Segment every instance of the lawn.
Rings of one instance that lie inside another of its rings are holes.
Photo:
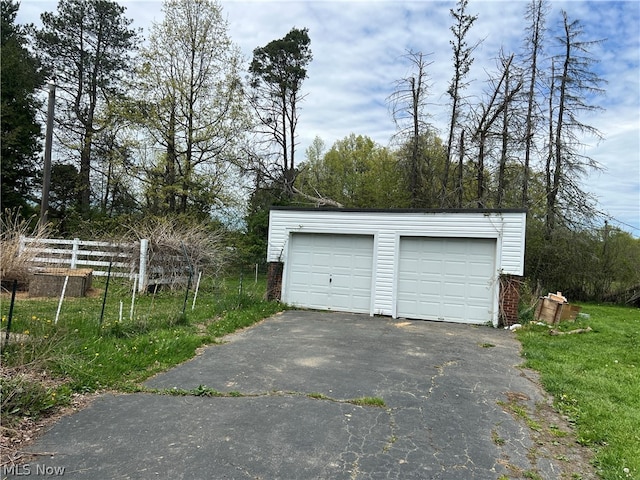
[[[569,418],[574,425],[579,442],[593,449],[595,453],[595,464],[602,479],[640,479],[640,310],[634,308],[594,305],[584,305],[582,310],[590,318],[581,318],[575,323],[565,322],[559,327],[561,331],[590,327],[592,331],[586,333],[554,336],[549,334],[550,327],[531,324],[518,331],[518,337],[522,344],[525,366],[539,371],[544,388],[554,396],[555,407]]]
[[[194,307],[194,288],[186,295],[186,289],[137,295],[133,304],[132,282],[116,280],[110,282],[103,316],[102,307],[106,283],[103,279],[94,279],[94,288],[84,298],[66,298],[62,304],[57,325],[55,321],[58,304],[58,298],[29,298],[25,293],[18,295],[13,312],[10,342],[2,348],[0,377],[3,437],[27,419],[37,419],[52,413],[79,394],[104,390],[129,391],[144,390],[140,383],[149,377],[193,357],[198,347],[216,342],[218,337],[254,323],[283,309],[281,303],[264,301],[265,279],[243,279],[238,278],[221,280],[205,278],[200,286]],[[8,319],[10,295],[3,293],[1,306],[3,342]]]

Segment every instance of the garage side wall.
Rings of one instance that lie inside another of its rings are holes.
[[[314,233],[356,235],[374,235],[372,302],[371,314],[395,316],[394,292],[397,277],[400,240],[405,237],[468,238],[496,239],[495,272],[495,297],[491,321],[497,326],[499,318],[499,278],[506,275],[519,277],[523,275],[526,213],[522,211],[506,211],[407,212],[298,209],[273,209],[270,214],[267,262],[284,264],[282,300],[287,302],[287,258],[289,254],[289,243],[293,233]]]

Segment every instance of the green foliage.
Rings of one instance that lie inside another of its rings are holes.
[[[359,208],[400,208],[409,206],[409,195],[404,187],[402,174],[399,169],[395,156],[387,149],[378,145],[368,137],[352,134],[342,140],[337,141],[322,158],[312,158],[302,166],[297,181],[298,188],[312,196],[317,192],[340,203],[346,207]]]
[[[133,88],[138,96],[128,102],[122,114],[148,134],[156,152],[143,166],[145,208],[154,215],[177,214],[196,216],[204,220],[216,205],[230,205],[236,194],[238,154],[243,137],[250,127],[240,80],[241,52],[228,36],[228,25],[219,2],[208,0],[166,0],[163,4],[164,20],[152,25],[147,45],[142,49],[136,82]]]
[[[256,48],[253,53],[253,59],[249,68],[249,72],[253,77],[253,84],[266,83],[282,98],[288,95],[294,95],[300,90],[302,82],[307,76],[307,66],[313,58],[310,48],[310,40],[307,29],[292,28],[283,38],[271,41],[264,47]]]
[[[441,139],[431,132],[427,132],[416,139],[411,137],[405,144],[401,145],[397,152],[399,166],[403,174],[403,184],[409,186],[413,185],[414,195],[411,202],[413,208],[436,208],[440,206],[440,183],[433,180],[443,176],[446,159],[446,150]]]
[[[220,337],[235,331],[252,325],[258,321],[282,310],[283,306],[277,303],[264,300],[254,300],[251,305],[244,307],[238,307],[238,309],[224,312],[223,318],[216,321],[209,326],[208,331],[213,337]],[[239,306],[246,302],[246,298],[241,295],[237,300]]]
[[[0,390],[2,394],[0,400],[0,408],[4,423],[10,426],[22,417],[38,418],[44,413],[56,406],[68,403],[69,397],[69,388],[48,387],[31,376],[25,373],[10,374],[6,372],[0,379]]]
[[[286,206],[291,205],[292,201],[285,191],[276,184],[271,184],[254,190],[250,198],[247,213],[244,219],[247,229],[243,232],[237,232],[234,236],[234,247],[238,249],[238,258],[241,264],[236,266],[242,271],[256,264],[263,265],[266,260],[269,220],[269,211],[272,206]]]
[[[638,434],[640,423],[640,407],[637,401],[640,396],[640,384],[637,380],[640,366],[640,310],[632,308],[585,305],[582,310],[590,314],[590,319],[584,322],[561,324],[561,331],[590,326],[594,332],[577,335],[549,336],[547,327],[532,324],[518,331],[517,335],[523,345],[523,354],[526,360],[525,366],[539,371],[544,388],[554,396],[556,408],[568,417],[575,424],[579,442],[594,448],[596,464],[603,479],[634,478],[640,474],[640,438]],[[625,468],[629,475],[622,474]]]
[[[0,88],[1,102],[0,108],[1,114],[0,159],[1,179],[0,212],[6,209],[22,208],[26,216],[30,215],[29,200],[34,201],[33,190],[38,182],[38,158],[41,149],[40,138],[42,129],[35,118],[41,103],[37,98],[37,91],[44,83],[44,75],[39,61],[29,49],[27,28],[14,24],[20,4],[10,0],[2,0],[0,4],[1,24],[1,84]]]
[[[531,281],[542,286],[542,295],[549,291],[563,291],[571,301],[600,300],[627,300],[623,295],[618,298],[617,293],[640,284],[640,240],[623,231],[606,225],[599,229],[588,229],[574,230],[558,226],[548,237],[543,222],[529,216],[527,224],[525,274]]]

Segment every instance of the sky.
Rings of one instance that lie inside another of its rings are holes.
[[[220,0],[223,14],[228,20],[230,37],[241,49],[248,66],[254,49],[284,36],[293,28],[308,28],[313,56],[304,85],[298,130],[298,162],[304,160],[304,152],[315,137],[321,137],[327,148],[352,133],[368,136],[382,146],[388,146],[396,130],[387,101],[397,82],[412,72],[406,58],[407,51],[424,52],[429,62],[431,122],[442,139],[446,138],[449,108],[446,92],[452,75],[451,24],[450,9],[455,7],[455,1],[323,0],[254,1],[238,0]],[[561,11],[566,10],[569,20],[579,20],[584,28],[583,40],[607,40],[591,47],[590,52],[600,61],[594,68],[605,81],[606,95],[592,99],[603,110],[580,119],[601,132],[605,140],[583,137],[584,153],[603,167],[600,171],[590,171],[582,180],[583,189],[597,197],[599,211],[606,215],[611,223],[640,238],[640,29],[640,2],[551,0],[547,18],[548,36],[555,36],[562,21]],[[496,60],[501,48],[507,53],[520,51],[524,31],[527,0],[469,0],[468,13],[478,17],[468,35],[469,45],[481,42],[474,52],[474,60],[468,78],[471,82],[466,92],[470,98],[483,98],[488,75],[496,71]],[[163,21],[160,0],[120,0],[135,28],[141,28],[145,37],[151,23]],[[57,2],[53,0],[22,0],[17,22],[38,24],[41,12],[55,10]]]

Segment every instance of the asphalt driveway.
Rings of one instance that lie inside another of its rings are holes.
[[[531,454],[534,443],[526,423],[505,410],[505,405],[517,399],[521,407],[531,412],[545,399],[530,373],[516,367],[520,364],[519,345],[511,332],[484,327],[433,322],[396,320],[352,314],[289,311],[270,318],[253,327],[225,338],[226,343],[208,347],[196,358],[147,381],[146,386],[160,393],[103,395],[81,412],[62,419],[32,447],[32,451],[41,453],[29,466],[31,472],[64,470],[64,478],[279,479],[343,479],[366,478],[419,479],[478,479],[519,478],[523,473],[534,472],[544,479],[559,478],[558,462],[551,455]],[[200,387],[230,394],[223,397],[162,395],[164,389],[195,389]],[[352,401],[365,397],[382,399],[385,406],[357,405]]]

